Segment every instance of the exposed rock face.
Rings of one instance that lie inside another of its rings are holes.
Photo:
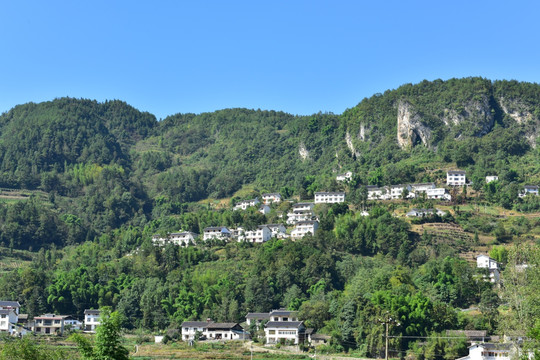
[[[502,97],[499,100],[499,104],[501,108],[504,112],[506,114],[515,120],[519,124],[523,124],[528,121],[533,119],[533,114],[530,112],[528,107],[524,104],[520,102],[511,100],[507,100]]]
[[[465,104],[459,112],[455,109],[445,109],[442,121],[448,126],[457,126],[467,121],[472,123],[474,127],[474,136],[482,136],[488,133],[493,128],[494,122],[494,115],[491,110],[488,97],[483,95],[481,100],[472,100]],[[458,138],[461,136],[458,132]]]
[[[366,136],[366,132],[364,124],[361,124],[360,127],[360,129],[358,137],[363,141],[365,141]]]
[[[397,139],[399,146],[403,149],[412,147],[415,144],[420,140],[425,146],[429,146],[429,141],[431,137],[431,130],[421,122],[421,117],[417,114],[409,103],[403,100],[398,103],[397,132]]]
[[[345,139],[348,147],[352,154],[358,157],[359,155],[360,157],[360,153],[357,151],[356,150],[352,141],[352,138],[348,130],[346,133],[346,137]]]
[[[303,143],[302,142],[299,146],[299,154],[303,161],[309,159],[309,151],[308,151]]]

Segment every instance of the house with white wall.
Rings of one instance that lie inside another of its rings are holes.
[[[447,171],[447,185],[450,186],[462,186],[466,185],[466,172],[461,170],[450,170],[452,171]]]
[[[208,340],[240,340],[249,339],[249,333],[244,332],[244,329],[237,323],[219,323],[211,322],[205,326],[203,330],[203,335],[205,335]]]
[[[383,187],[371,186],[371,185],[366,187],[368,191],[368,200],[386,200],[390,199],[390,189],[387,187]]]
[[[427,199],[432,199],[447,200],[451,200],[451,195],[449,194],[447,189],[443,188],[433,188],[425,191]]]
[[[15,332],[15,327],[18,321],[18,315],[15,311],[14,309],[0,309],[0,333],[7,333],[11,335]]]
[[[407,212],[406,216],[409,217],[423,217],[436,215],[443,216],[447,213],[443,211],[438,209],[423,209],[413,208],[411,211]]]
[[[204,229],[203,236],[203,240],[206,241],[211,239],[226,240],[227,240],[231,238],[231,234],[230,230],[226,227],[222,226],[217,226],[219,227],[208,227]]]
[[[307,220],[305,221],[301,221],[297,222],[295,227],[291,232],[291,238],[292,240],[296,240],[300,239],[307,234],[310,232],[313,236],[318,228],[318,221],[311,220]]]
[[[498,283],[500,280],[500,270],[498,262],[487,255],[482,254],[478,256],[477,257],[477,268],[484,268],[488,269],[489,273],[489,281],[493,283]]]
[[[428,182],[428,183],[424,183],[410,184],[412,190],[410,190],[416,194],[425,192],[430,189],[434,189],[436,187],[434,182]]]
[[[65,315],[45,314],[34,318],[34,323],[33,332],[40,334],[50,334],[63,335],[65,323],[65,319],[69,316]]]
[[[187,246],[191,244],[194,244],[198,234],[191,232],[187,231],[185,232],[180,232],[170,233],[169,236],[169,241],[174,244],[176,245],[183,246]]]
[[[297,222],[302,221],[312,220],[315,216],[313,212],[314,203],[297,203],[292,205],[291,211],[287,215],[287,224],[292,225],[296,224]]]
[[[264,215],[266,215],[270,213],[271,211],[270,205],[264,204],[259,207],[258,212]]]
[[[262,194],[263,203],[268,205],[274,203],[278,203],[282,201],[282,198],[280,194],[278,193],[266,193]]]
[[[391,199],[402,199],[403,197],[403,193],[406,189],[408,192],[407,198],[409,198],[414,197],[411,186],[407,184],[402,184],[398,185],[393,185],[388,187],[389,189],[389,195]]]
[[[495,181],[499,181],[498,176],[486,176],[485,181],[487,183],[488,183]]]
[[[263,321],[271,319],[269,313],[248,313],[246,316],[246,323],[249,327],[253,324],[257,325],[257,329],[260,325]]]
[[[18,316],[20,313],[20,305],[18,301],[0,301],[0,310],[13,310]]]
[[[265,226],[269,228],[273,237],[278,237],[279,234],[286,234],[286,227],[282,224],[267,224],[263,226]]]
[[[314,197],[315,197],[314,202],[315,204],[322,203],[340,203],[345,201],[345,193],[343,192],[315,192]]]
[[[469,347],[469,355],[456,360],[501,360],[522,359],[526,358],[531,360],[535,357],[533,351],[530,351],[526,354],[512,343],[479,343],[473,344]]]
[[[304,341],[305,327],[302,321],[272,321],[272,320],[265,324],[265,336],[268,344],[276,344],[282,342],[290,342],[296,345]]]
[[[195,340],[195,336],[198,332],[201,336],[202,335],[205,328],[210,322],[211,321],[184,321],[181,325],[182,340],[188,341],[189,340]]]
[[[352,179],[353,173],[350,171],[347,172],[342,174],[338,174],[336,177],[336,181],[345,182],[345,181],[349,181]]]
[[[245,210],[249,207],[258,205],[260,202],[257,197],[254,199],[241,201],[237,203],[233,209],[234,210]]]
[[[265,225],[261,225],[256,228],[258,229],[250,230],[243,230],[241,234],[237,238],[238,242],[262,243],[267,241],[272,238],[272,231]]]
[[[93,332],[97,329],[95,328],[100,325],[100,310],[96,309],[85,309],[84,312],[84,330]]]
[[[535,185],[525,185],[523,191],[519,193],[519,197],[522,198],[528,195],[534,196],[538,196],[539,194],[539,186]]]

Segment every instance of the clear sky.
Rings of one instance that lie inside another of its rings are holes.
[[[18,0],[0,2],[0,113],[28,101],[40,102],[66,96],[99,100],[119,99],[162,118],[175,113],[204,112],[233,107],[280,110],[295,114],[310,114],[322,111],[340,113],[375,93],[396,88],[405,83],[456,77],[480,76],[491,79],[512,79],[540,83],[540,1],[317,1],[261,1],[257,0],[181,1],[94,0],[90,1],[32,1]]]

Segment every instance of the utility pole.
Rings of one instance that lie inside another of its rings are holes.
[[[390,312],[386,312],[386,317],[382,319],[380,318],[379,317],[378,322],[384,324],[385,326],[385,360],[389,360],[389,325],[391,324],[395,324],[396,326],[400,326],[400,324],[396,319],[391,317],[389,313]]]

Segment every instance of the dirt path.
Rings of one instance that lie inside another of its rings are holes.
[[[363,358],[348,356],[331,355],[317,354],[313,353],[309,354],[301,351],[286,350],[269,348],[253,344],[253,342],[245,342],[244,346],[247,350],[251,350],[254,352],[263,352],[275,354],[288,355],[294,354],[295,355],[301,355],[308,356],[314,359],[327,360],[346,360],[357,359],[370,360],[374,360],[376,359]]]

